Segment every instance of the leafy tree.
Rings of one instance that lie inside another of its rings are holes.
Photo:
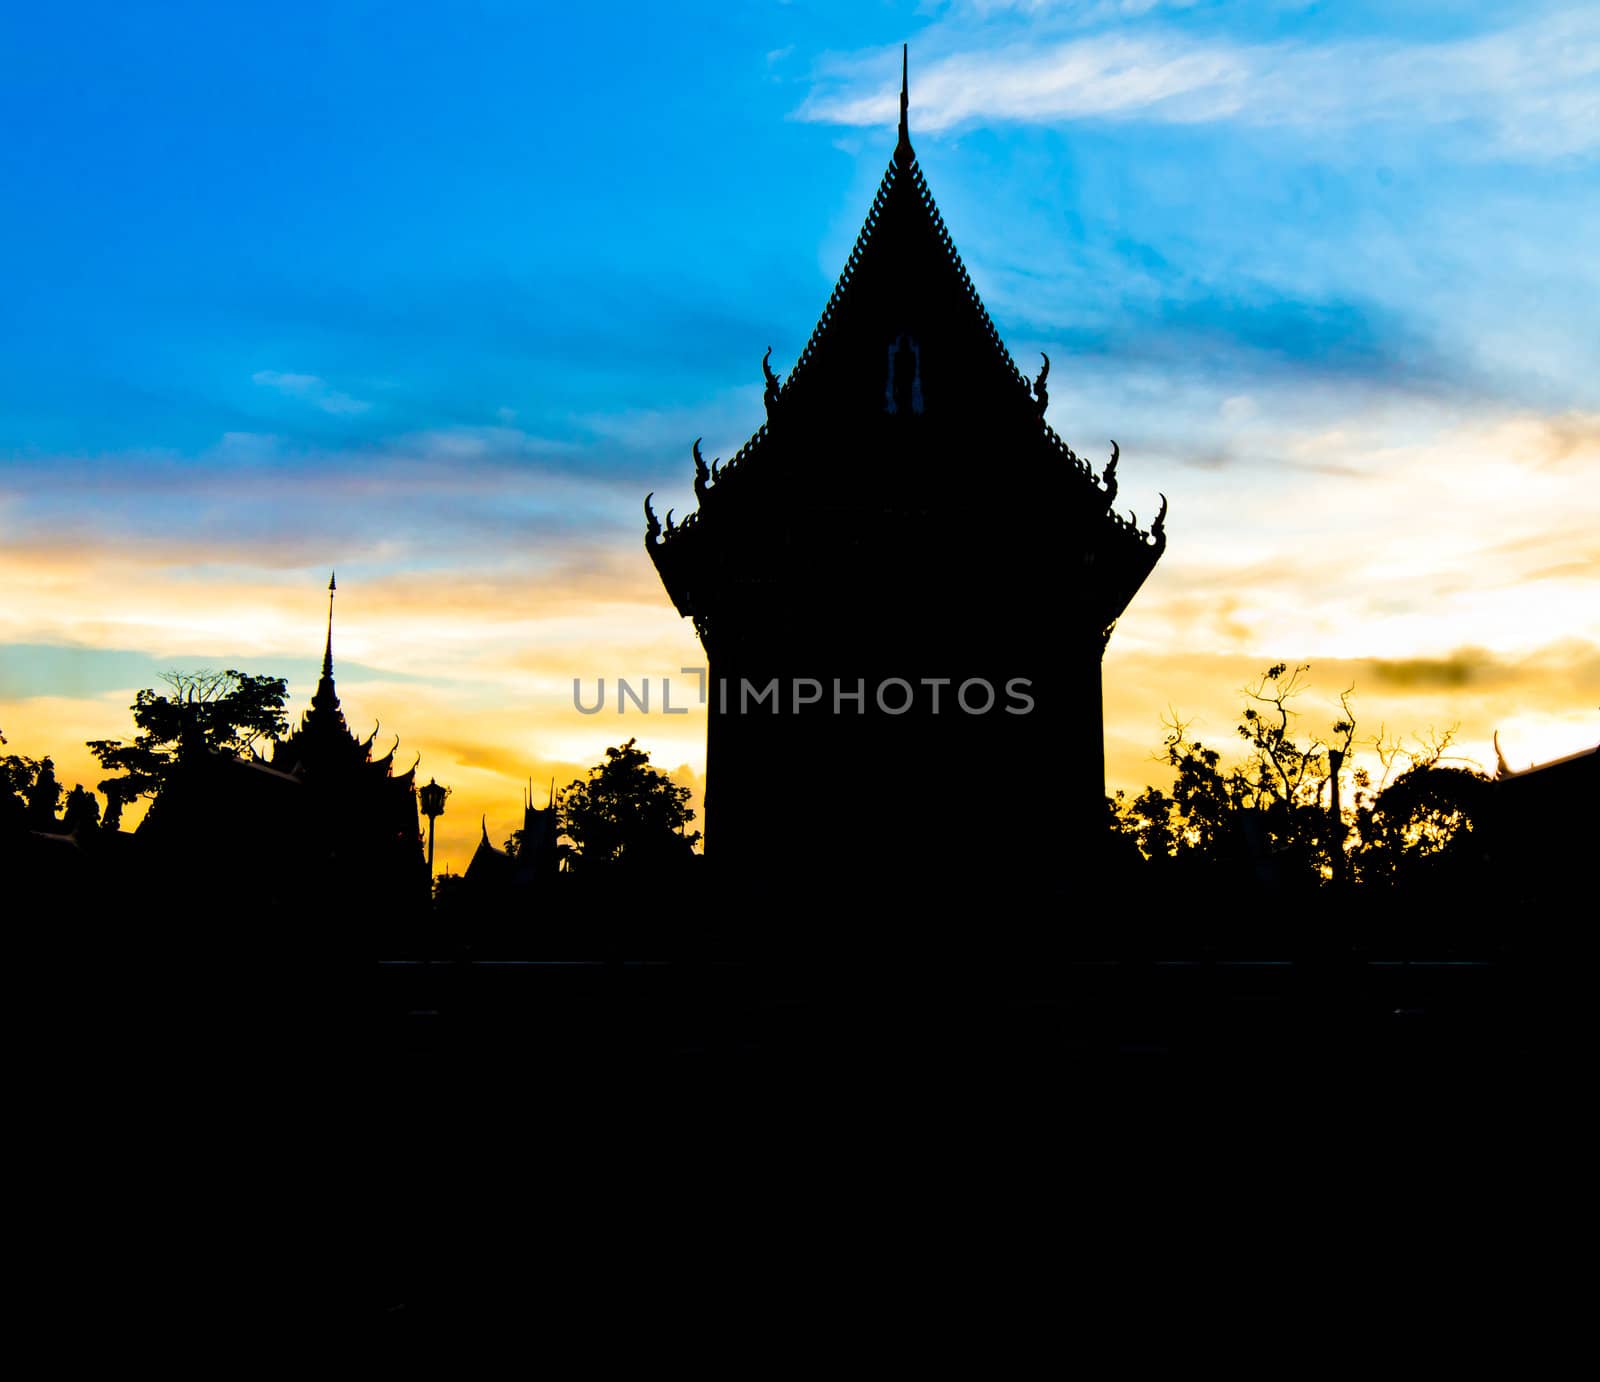
[[[93,830],[100,825],[100,809],[98,799],[79,783],[66,795],[64,810],[58,820],[57,812],[62,809],[63,788],[56,778],[53,759],[36,760],[19,755],[0,755],[0,827],[29,828],[47,831]],[[0,746],[7,742],[0,733]]]
[[[85,831],[95,830],[101,823],[101,813],[99,803],[95,795],[80,784],[76,784],[66,798],[61,821],[62,832]]]
[[[176,766],[179,747],[186,736],[218,752],[241,755],[252,751],[258,742],[274,740],[289,727],[283,707],[288,695],[286,679],[252,675],[231,669],[224,671],[171,672],[162,677],[172,694],[159,696],[153,688],[140,690],[131,709],[138,733],[130,744],[119,740],[88,741],[87,746],[104,767],[117,775],[98,784],[110,802],[108,822],[120,813],[122,805],[141,796],[157,797]]]
[[[1454,730],[1429,738],[1418,751],[1385,741],[1381,732],[1375,746],[1384,772],[1374,792],[1370,778],[1360,774],[1364,791],[1357,796],[1356,828],[1360,844],[1355,856],[1362,881],[1377,885],[1407,887],[1470,883],[1483,864],[1482,837],[1492,806],[1492,780],[1477,767],[1451,766],[1446,762]],[[1403,762],[1404,768],[1390,783],[1389,778]]]
[[[464,875],[445,872],[435,876],[433,883],[433,900],[436,909],[441,911],[458,909],[469,898]]]
[[[41,765],[39,761],[19,755],[0,755],[0,804],[13,805],[17,811],[21,811],[29,793],[37,780]],[[0,732],[0,746],[8,742]]]
[[[36,760],[20,755],[2,755],[0,759],[0,823],[12,827],[51,828],[60,797],[60,788],[54,776],[53,761],[49,758]]]
[[[1242,691],[1244,702],[1236,732],[1249,746],[1245,760],[1224,769],[1219,752],[1186,737],[1187,727],[1174,718],[1159,756],[1175,771],[1171,789],[1147,788],[1131,799],[1119,791],[1111,804],[1114,825],[1155,868],[1169,872],[1219,864],[1251,867],[1280,881],[1320,882],[1331,877],[1339,850],[1351,877],[1371,886],[1469,885],[1483,860],[1478,846],[1491,803],[1489,778],[1473,767],[1447,765],[1453,729],[1409,749],[1380,730],[1370,745],[1383,768],[1379,777],[1349,763],[1356,727],[1348,689],[1340,696],[1341,712],[1326,739],[1296,739],[1290,702],[1303,688],[1307,667],[1279,663]],[[1335,765],[1351,790],[1341,798],[1341,819],[1336,827],[1332,814]]]
[[[578,872],[669,867],[687,860],[701,833],[684,833],[695,813],[686,806],[691,791],[674,783],[667,774],[649,765],[649,754],[630,739],[624,746],[607,748],[605,761],[589,770],[587,779],[576,780],[558,796],[561,830],[570,842],[571,867]]]
[[[1249,746],[1246,759],[1224,770],[1220,753],[1186,737],[1188,726],[1174,718],[1160,756],[1176,774],[1170,792],[1150,787],[1130,801],[1119,791],[1112,806],[1119,831],[1133,839],[1145,857],[1163,868],[1221,862],[1269,869],[1281,880],[1315,881],[1330,873],[1336,845],[1330,806],[1323,803],[1332,779],[1331,748],[1347,756],[1354,741],[1355,725],[1347,691],[1341,695],[1341,716],[1332,726],[1327,743],[1317,737],[1302,743],[1294,736],[1291,700],[1303,690],[1307,667],[1277,663],[1241,691],[1245,701],[1236,733]]]
[[[1120,831],[1134,840],[1143,856],[1163,866],[1217,858],[1241,852],[1244,838],[1234,814],[1244,806],[1247,795],[1244,779],[1239,770],[1221,771],[1219,753],[1196,741],[1184,743],[1185,725],[1173,723],[1160,757],[1174,769],[1175,779],[1169,791],[1149,786],[1130,802],[1120,790],[1113,804],[1115,821]]]

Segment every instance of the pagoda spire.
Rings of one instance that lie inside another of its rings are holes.
[[[902,85],[900,95],[900,109],[898,131],[898,140],[895,152],[895,162],[904,165],[914,157],[909,135],[908,112],[908,44],[902,44]]]
[[[348,773],[358,764],[374,769],[385,779],[392,779],[391,765],[399,740],[387,756],[373,761],[370,753],[378,730],[375,725],[372,736],[363,741],[350,730],[338,697],[333,674],[332,634],[336,576],[330,571],[327,630],[320,679],[298,728],[273,749],[273,765],[308,771],[315,775]]]
[[[331,641],[333,617],[334,595],[336,591],[336,572],[330,570],[328,623],[327,636],[321,676],[325,679],[332,679],[332,660]]]
[[[319,683],[311,703],[313,712],[321,709],[331,713],[339,711],[339,703],[334,684],[332,654],[332,634],[334,595],[336,590],[336,573],[330,571],[328,624],[324,655]]]

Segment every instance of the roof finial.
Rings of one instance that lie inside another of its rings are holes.
[[[328,590],[330,595],[329,604],[328,628],[322,672],[323,678],[331,678],[332,672],[331,637],[332,628],[334,593],[336,589],[335,573],[331,571]]]
[[[330,572],[327,634],[320,678],[308,714],[320,723],[324,722],[335,725],[340,731],[348,731],[341,712],[333,678],[332,641],[333,614],[336,583],[334,573]]]
[[[902,44],[902,86],[900,96],[900,111],[896,157],[898,162],[902,153],[908,158],[913,155],[909,137],[908,113],[908,44]]]

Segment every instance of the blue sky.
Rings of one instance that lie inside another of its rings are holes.
[[[310,675],[325,568],[339,565],[353,641],[350,680],[389,718],[472,717],[424,744],[488,803],[524,774],[596,757],[556,690],[566,670],[671,672],[696,646],[671,614],[638,545],[643,491],[689,508],[689,441],[727,456],[760,422],[760,353],[784,370],[811,331],[891,153],[901,41],[911,43],[912,130],[922,167],[1002,336],[1027,371],[1051,351],[1051,423],[1086,456],[1121,442],[1125,501],[1148,515],[1158,488],[1172,497],[1170,584],[1152,581],[1107,656],[1108,701],[1117,700],[1119,657],[1152,661],[1128,682],[1167,678],[1159,697],[1128,690],[1125,747],[1160,738],[1152,706],[1222,692],[1219,717],[1253,660],[1310,660],[1367,670],[1411,656],[1527,670],[1522,702],[1458,703],[1445,718],[1524,716],[1529,754],[1560,748],[1595,705],[1595,466],[1600,455],[1600,129],[1600,17],[1590,5],[1077,3],[713,4],[13,5],[0,22],[0,252],[14,268],[0,306],[0,530],[15,596],[0,628],[3,726],[16,751],[71,756],[65,740],[119,733],[138,668],[206,660]],[[701,763],[692,733],[661,750],[693,780]]]

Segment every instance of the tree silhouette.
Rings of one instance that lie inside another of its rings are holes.
[[[1290,701],[1303,689],[1307,667],[1279,663],[1242,691],[1245,703],[1235,732],[1249,745],[1245,760],[1224,769],[1220,753],[1186,737],[1188,726],[1174,718],[1159,755],[1175,772],[1171,789],[1146,788],[1131,800],[1120,790],[1110,804],[1114,828],[1137,845],[1142,856],[1157,870],[1179,874],[1200,866],[1232,865],[1252,868],[1278,882],[1320,883],[1334,878],[1338,850],[1354,881],[1377,887],[1469,886],[1484,865],[1483,835],[1492,807],[1491,780],[1474,767],[1447,765],[1453,729],[1409,749],[1380,730],[1370,745],[1383,767],[1378,778],[1350,761],[1356,726],[1348,689],[1340,696],[1341,712],[1327,739],[1297,740]],[[1339,780],[1349,786],[1336,824],[1331,799],[1337,761]]]
[[[67,833],[95,830],[101,823],[101,813],[99,803],[95,795],[80,784],[76,784],[66,796],[60,827],[62,831]]]
[[[152,688],[140,690],[131,709],[138,733],[130,744],[119,740],[88,741],[87,746],[105,768],[119,774],[98,784],[111,803],[107,819],[120,812],[122,805],[140,796],[157,797],[177,764],[179,749],[185,740],[224,753],[240,755],[250,752],[258,741],[275,739],[289,727],[283,708],[287,695],[286,679],[252,675],[231,669],[224,671],[170,672],[163,677],[172,694],[159,696]]]
[[[1245,702],[1235,733],[1249,745],[1246,759],[1224,770],[1220,752],[1186,737],[1187,725],[1174,718],[1159,756],[1175,770],[1174,784],[1168,793],[1151,786],[1130,801],[1119,791],[1111,804],[1116,828],[1133,839],[1146,859],[1163,868],[1222,863],[1268,869],[1277,881],[1317,882],[1331,874],[1337,840],[1328,797],[1334,769],[1330,749],[1347,756],[1354,742],[1355,722],[1347,690],[1340,696],[1341,712],[1326,742],[1317,737],[1301,743],[1294,734],[1292,701],[1303,689],[1308,665],[1277,663],[1241,692]]]
[[[1484,866],[1483,833],[1491,811],[1493,781],[1479,770],[1441,765],[1436,756],[1415,763],[1358,812],[1359,849],[1355,855],[1361,880],[1368,883],[1405,889],[1469,884]]]
[[[701,834],[684,832],[695,814],[686,806],[691,791],[674,783],[667,774],[649,765],[649,754],[630,739],[624,746],[607,748],[605,761],[590,769],[586,779],[576,780],[557,797],[562,832],[570,842],[571,869],[579,873],[669,867],[686,862]]]
[[[21,821],[26,813],[28,797],[38,779],[41,762],[21,755],[0,755],[0,820]],[[0,732],[0,746],[7,743]]]
[[[0,755],[0,829],[29,828],[42,831],[67,833],[92,831],[101,825],[101,813],[98,799],[79,783],[63,799],[63,789],[56,777],[53,760],[49,757],[37,760],[18,755]],[[107,828],[115,830],[115,822],[108,819]],[[4,735],[0,732],[0,745],[7,744]]]
[[[51,757],[36,760],[19,755],[0,756],[0,824],[13,828],[18,827],[49,831],[54,829],[62,791],[55,775]]]

